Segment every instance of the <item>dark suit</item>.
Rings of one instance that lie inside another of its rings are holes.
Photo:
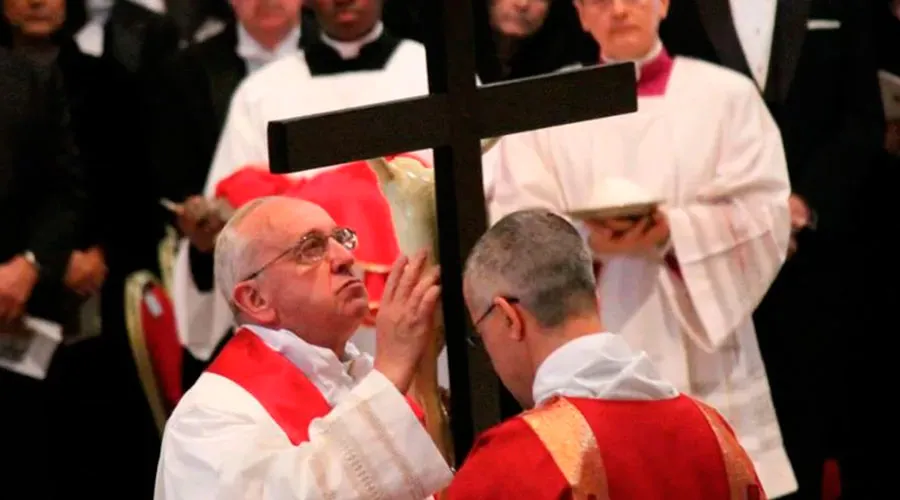
[[[104,249],[109,272],[101,293],[102,315],[102,336],[66,347],[54,361],[56,369],[66,374],[65,406],[84,409],[71,419],[79,424],[80,432],[72,435],[73,448],[93,448],[99,458],[89,462],[75,461],[70,469],[82,490],[99,496],[122,494],[134,499],[151,498],[160,443],[158,433],[138,379],[125,328],[123,297],[125,279],[134,269],[145,268],[155,260],[155,241],[146,237],[149,222],[147,207],[153,207],[147,174],[140,164],[131,160],[142,141],[134,131],[139,115],[135,115],[136,89],[133,76],[109,58],[98,58],[81,53],[74,41],[62,40],[56,63],[62,75],[72,117],[72,128],[81,154],[88,200],[78,248],[86,248],[97,245]],[[114,488],[107,479],[112,475],[128,486]]]
[[[75,145],[69,129],[69,116],[58,72],[40,76],[30,64],[0,47],[0,118],[0,213],[4,214],[0,228],[0,263],[28,250],[34,251],[40,264],[39,282],[28,305],[29,312],[59,320],[58,294],[71,251],[75,246],[84,194]],[[11,498],[53,498],[49,477],[61,480],[59,473],[64,470],[55,451],[62,432],[69,432],[51,389],[53,373],[53,366],[47,380],[41,383],[0,369],[0,429],[5,429],[2,450],[5,464],[2,472],[5,495]]]
[[[162,15],[125,0],[117,0],[110,13],[104,29],[104,58],[111,58],[130,71],[135,73],[148,68],[154,68],[178,50],[179,38],[178,26],[170,17]]]
[[[867,203],[883,133],[883,120],[876,77],[868,3],[855,0],[779,0],[768,77],[763,96],[782,133],[793,191],[804,198],[818,215],[818,230],[799,236],[799,251],[787,263],[754,316],[786,447],[801,485],[802,498],[816,498],[823,458],[838,455],[851,467],[845,442],[850,409],[847,388],[859,374],[858,353],[847,339],[847,332],[863,327],[868,303],[866,271],[856,264],[875,257],[872,234],[861,224],[871,212]],[[733,24],[728,0],[678,0],[671,2],[669,15],[661,27],[662,40],[672,53],[692,56],[718,63],[750,76],[750,71]],[[841,23],[837,29],[807,30],[810,19]]]

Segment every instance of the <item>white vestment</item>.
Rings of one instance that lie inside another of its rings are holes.
[[[683,281],[658,258],[630,256],[604,258],[598,290],[605,327],[621,333],[631,346],[647,352],[666,380],[672,381],[680,391],[698,398],[716,408],[731,424],[754,462],[765,491],[772,499],[795,491],[797,484],[783,445],[751,316],[784,262],[790,233],[788,199],[790,188],[780,134],[752,81],[732,71],[690,58],[676,58],[664,95],[641,96],[637,113],[514,135],[502,139],[490,210],[493,221],[515,210],[542,206],[560,212],[602,205],[596,197],[597,187],[607,178],[624,178],[663,200],[671,231],[671,242]]]
[[[155,486],[155,500],[307,500],[399,499],[420,500],[445,487],[452,478],[451,470],[404,398],[384,376],[372,369],[371,358],[347,344],[348,362],[342,363],[332,351],[307,344],[291,333],[253,326],[248,328],[268,346],[285,357],[313,383],[333,409],[325,417],[313,420],[309,428],[309,440],[294,446],[284,431],[254,396],[232,380],[214,373],[204,373],[180,401],[166,425]]]
[[[312,76],[301,52],[280,58],[246,78],[235,91],[203,194],[208,198],[214,197],[218,183],[241,168],[254,164],[264,166],[268,165],[267,126],[269,121],[298,117],[426,95],[428,88],[425,49],[420,43],[404,40],[397,47],[385,68],[377,71],[360,71],[323,76]],[[187,240],[182,240],[175,263],[173,299],[181,343],[198,359],[207,360],[232,324],[232,314],[224,297],[217,288],[210,293],[198,291],[191,275]],[[364,329],[356,340],[364,347],[373,345],[371,329]],[[417,153],[431,164],[431,150]],[[316,169],[293,175],[310,176],[325,169]],[[371,124],[376,127],[390,124]]]

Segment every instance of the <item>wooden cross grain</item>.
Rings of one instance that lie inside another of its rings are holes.
[[[434,0],[426,2],[431,38],[426,45],[430,95],[347,110],[273,122],[268,125],[270,171],[277,173],[287,173],[433,147],[443,306],[451,388],[452,428],[456,463],[460,465],[471,448],[475,435],[501,419],[498,382],[484,353],[467,346],[464,334],[472,328],[462,297],[462,271],[465,258],[486,227],[486,210],[472,208],[485,206],[481,165],[480,139],[633,112],[637,109],[635,69],[631,63],[598,67],[477,87],[471,2],[464,0]]]

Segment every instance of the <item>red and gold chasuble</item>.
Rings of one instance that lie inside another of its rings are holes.
[[[283,356],[270,348],[252,331],[242,327],[226,345],[207,371],[225,377],[241,387],[255,398],[287,436],[293,445],[309,441],[309,426],[314,419],[326,416],[331,410],[331,406],[315,385],[306,377],[304,373]],[[407,398],[412,410],[424,426],[424,414],[414,402]]]
[[[575,398],[558,398],[495,427],[481,436],[448,491],[446,498],[453,500],[489,498],[493,500],[515,499],[630,500],[686,499],[697,500],[763,500],[765,496],[751,461],[724,420],[708,406],[682,395],[672,399],[649,401],[628,401]]]

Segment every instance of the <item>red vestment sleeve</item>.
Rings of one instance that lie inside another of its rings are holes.
[[[444,498],[448,500],[510,500],[564,498],[569,490],[568,483],[545,447],[528,425],[521,418],[514,418],[485,432],[481,435],[448,489]]]

